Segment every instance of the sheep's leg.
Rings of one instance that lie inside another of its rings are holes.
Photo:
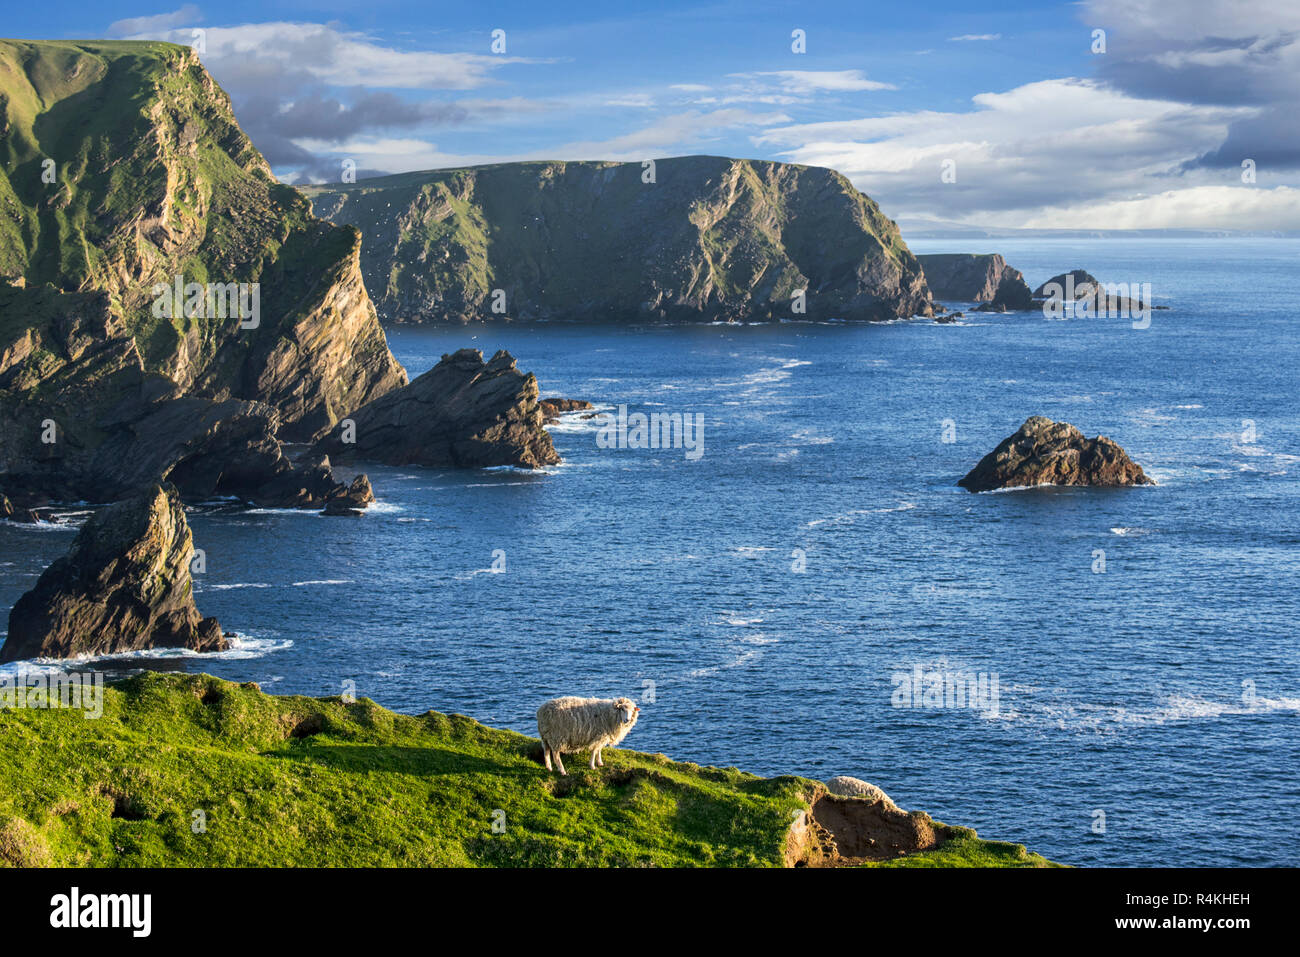
[[[545,766],[548,771],[553,770],[552,766],[551,749],[543,741],[544,759]]]
[[[567,772],[563,764],[560,750],[553,750],[553,754],[556,767],[559,773],[567,776]]]
[[[593,755],[596,766],[602,767],[604,766],[603,757],[603,746],[598,748],[597,748]]]
[[[600,756],[600,746],[596,746],[592,748],[591,754],[590,765],[592,771],[596,769],[598,765]]]

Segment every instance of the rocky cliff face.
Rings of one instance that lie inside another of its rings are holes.
[[[54,562],[40,577],[34,589],[22,596],[10,613],[8,637],[0,651],[0,662],[43,657],[56,658],[114,653],[153,647],[183,647],[201,651],[221,650],[227,643],[215,618],[202,618],[195,607],[191,592],[192,538],[176,490],[156,486],[143,495],[114,504],[92,516],[78,534],[68,554]]]
[[[234,120],[229,101],[190,50],[165,43],[0,42],[0,321],[0,475],[52,473],[68,487],[83,481],[59,463],[86,460],[123,423],[125,406],[146,407],[164,391],[221,404],[231,399],[260,403],[273,410],[281,438],[307,440],[321,434],[342,414],[407,381],[391,354],[361,278],[358,233],[317,220],[300,194],[279,184]]]
[[[535,377],[517,370],[513,356],[501,350],[485,363],[479,350],[463,349],[451,355],[444,355],[439,363],[405,387],[380,398],[356,411],[317,444],[317,451],[336,458],[443,467],[471,468],[509,465],[533,469],[561,461],[546,430]]]
[[[978,463],[958,484],[974,493],[1000,488],[1063,485],[1127,486],[1154,484],[1118,444],[1103,436],[1088,440],[1075,426],[1034,415]]]
[[[425,322],[506,318],[592,321],[793,318],[890,319],[931,313],[923,273],[891,220],[838,173],[824,168],[707,156],[657,160],[652,183],[644,182],[642,163],[532,162],[410,174],[307,189],[319,216],[359,228],[366,237],[361,256],[363,274],[382,315],[394,321]],[[806,312],[795,312],[792,296],[804,289]]]
[[[1032,307],[1032,296],[1021,272],[1010,267],[1000,254],[928,254],[917,257],[924,270],[927,283],[933,296],[939,299],[982,303],[1014,309],[1028,309]]]

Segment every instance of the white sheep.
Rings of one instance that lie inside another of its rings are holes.
[[[561,775],[567,775],[560,755],[591,749],[591,769],[604,765],[601,755],[604,747],[620,743],[636,724],[640,708],[628,698],[604,699],[565,696],[546,701],[536,712],[538,731],[542,742],[546,769],[552,770],[552,760]]]

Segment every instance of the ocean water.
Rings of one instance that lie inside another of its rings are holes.
[[[763,774],[854,775],[876,783],[900,803],[1075,865],[1300,865],[1293,828],[1300,811],[1300,622],[1298,241],[962,241],[914,242],[916,252],[1000,251],[1035,284],[1078,265],[1109,281],[1150,282],[1160,310],[1144,330],[1125,320],[967,314],[964,322],[664,327],[487,326],[390,330],[391,347],[414,376],[458,347],[508,348],[549,394],[590,399],[602,407],[703,415],[704,451],[600,449],[594,422],[568,417],[552,430],[565,464],[540,472],[367,468],[381,502],[359,521],[280,511],[196,510],[190,517],[208,569],[195,580],[198,608],[244,636],[240,648],[217,656],[136,656],[92,663],[94,667],[202,670],[278,693],[337,694],[347,687],[401,712],[441,709],[533,734],[536,705],[558,693],[642,698],[642,718],[626,746]],[[1160,484],[1135,490],[1039,489],[972,495],[953,483],[1030,414],[1044,414],[1116,439]],[[0,605],[9,606],[70,543],[72,530],[0,525]],[[907,706],[900,694],[914,673],[996,682],[996,708]]]

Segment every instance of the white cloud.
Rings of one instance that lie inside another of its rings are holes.
[[[123,19],[114,22],[107,28],[107,35],[111,37],[131,37],[174,30],[185,27],[192,28],[202,22],[202,13],[195,4],[187,4],[177,10],[162,14]]]
[[[845,92],[891,90],[898,89],[895,85],[868,79],[862,70],[821,71],[807,71],[785,70],[730,75],[739,78],[762,77],[774,77],[782,89],[794,94],[808,94],[820,92]]]
[[[224,85],[238,86],[241,80],[271,75],[304,77],[333,86],[364,86],[395,89],[450,90],[473,89],[492,82],[491,73],[508,64],[539,62],[529,59],[502,55],[401,50],[385,46],[366,34],[329,24],[284,22],[205,28],[206,51],[200,56]],[[192,41],[189,30],[167,26],[143,30],[130,37],[161,39],[188,45]]]
[[[1165,191],[1144,197],[1047,209],[1024,221],[1023,225],[1032,228],[1050,228],[1070,224],[1081,229],[1143,229],[1166,228],[1207,229],[1229,228],[1257,230],[1295,231],[1300,223],[1300,189],[1284,186],[1265,188],[1254,186],[1201,186]]]
[[[1001,39],[1001,33],[994,33],[990,34],[966,34],[947,38],[951,42],[962,42],[991,41]]]
[[[1123,219],[1126,225],[1140,226],[1143,215],[1158,216],[1161,222],[1212,223],[1216,228],[1260,228],[1262,206],[1225,203],[1218,192],[1191,192],[1181,203],[1164,194],[1229,183],[1219,172],[1184,173],[1181,164],[1221,141],[1231,121],[1256,112],[1250,108],[1190,104],[1135,98],[1092,81],[1064,79],[1031,83],[1005,92],[979,94],[971,99],[975,109],[965,113],[925,111],[770,128],[754,138],[756,145],[779,148],[783,159],[839,169],[882,204],[890,216],[926,217],[991,226],[1069,226],[1089,210]],[[941,182],[942,163],[955,162],[956,183]]]

